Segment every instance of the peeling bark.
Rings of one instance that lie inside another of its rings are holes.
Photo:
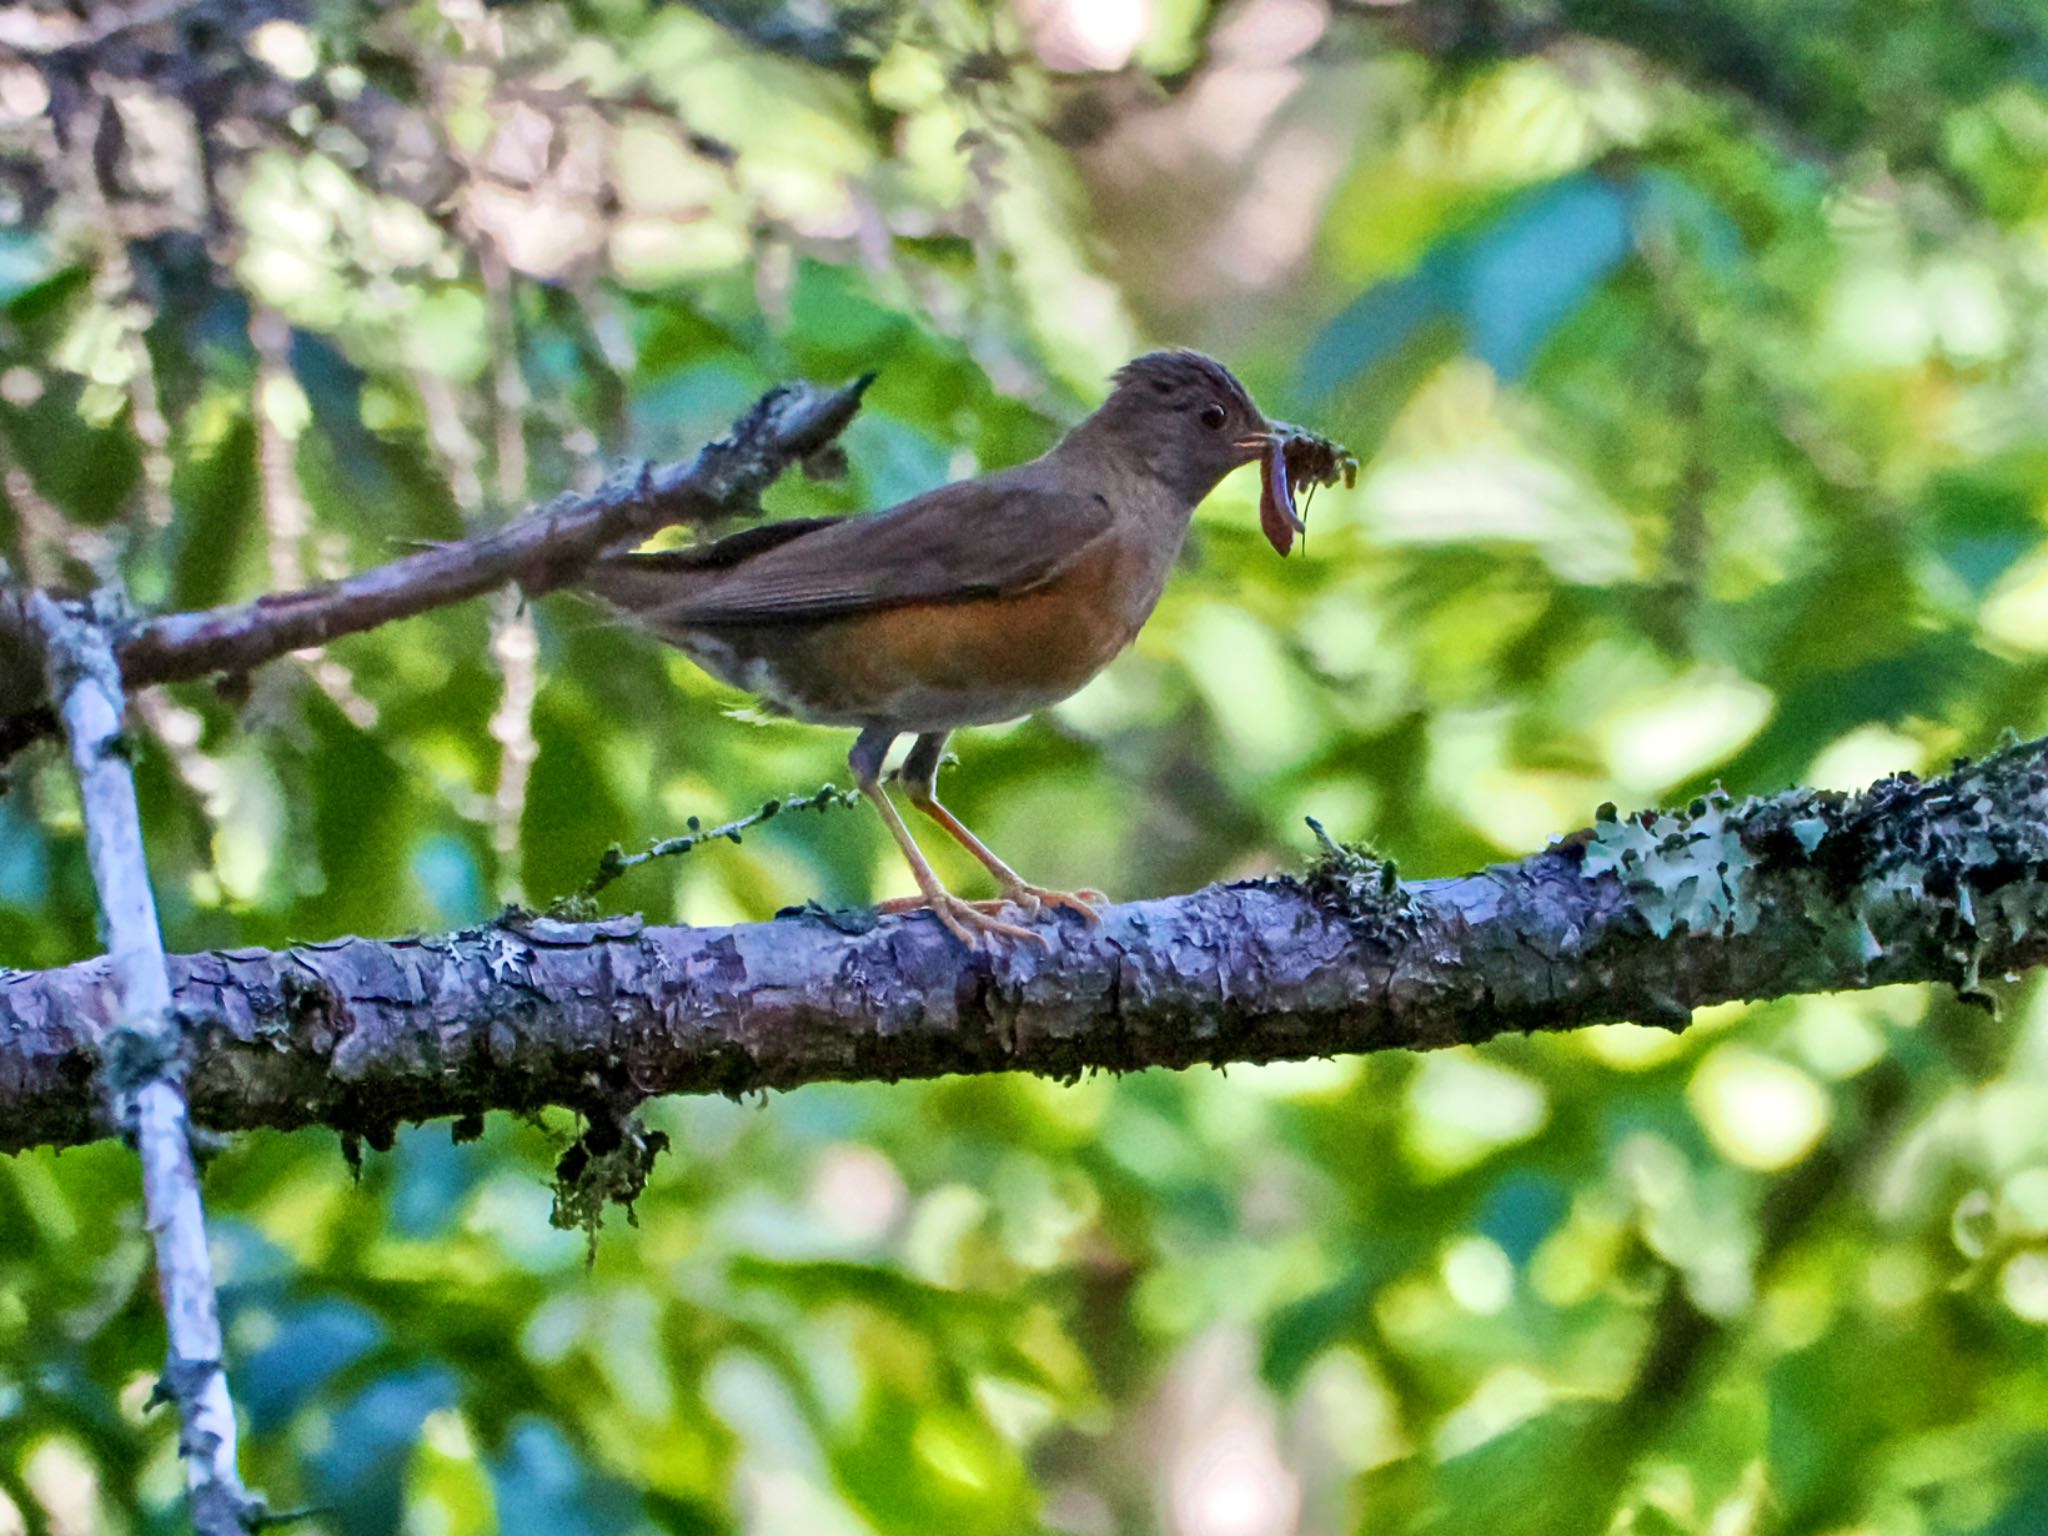
[[[591,924],[532,918],[439,937],[212,953],[172,959],[172,981],[195,1046],[187,1077],[195,1119],[220,1130],[323,1124],[381,1145],[401,1122],[562,1103],[611,1119],[656,1093],[785,1089],[820,1080],[884,1080],[1008,1069],[1068,1078],[1085,1070],[1267,1061],[1392,1048],[1419,1049],[1623,1019],[1683,1028],[1694,1008],[1720,1001],[1933,980],[1979,995],[1979,979],[2048,960],[2048,742],[2033,742],[1924,783],[1902,775],[1855,797],[1806,790],[1737,805],[1700,802],[1683,816],[1604,818],[1528,859],[1452,879],[1395,884],[1362,857],[1331,858],[1306,878],[1239,883],[1110,909],[1099,927],[1064,918],[1048,929],[1054,944],[965,951],[926,915],[836,923],[801,913],[736,928],[657,928],[629,916]],[[104,961],[0,978],[0,1148],[79,1144],[109,1131],[91,1083],[117,1006]]]

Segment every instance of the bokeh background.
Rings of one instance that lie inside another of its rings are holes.
[[[0,547],[19,578],[122,581],[142,606],[201,606],[364,566],[503,517],[628,457],[688,453],[774,381],[879,370],[841,483],[777,486],[772,513],[869,507],[1043,450],[1145,346],[1189,343],[1227,359],[1271,411],[1345,439],[1367,462],[1358,488],[1317,497],[1305,550],[1283,564],[1258,537],[1249,472],[1204,507],[1187,563],[1130,656],[1049,716],[961,737],[946,796],[1033,878],[1141,897],[1301,862],[1308,814],[1428,877],[1526,853],[1617,803],[1862,783],[2048,726],[2048,17],[2026,0],[1696,0],[1687,6],[1582,0],[1016,0],[1016,4],[201,4],[7,9],[0,22]],[[1562,1533],[2018,1536],[2048,1524],[2048,1011],[2022,982],[1995,1019],[1921,987],[1708,1010],[1683,1037],[1619,1026],[1468,1051],[1055,1083],[987,1078],[651,1105],[675,1145],[635,1212],[597,1237],[550,1227],[549,1168],[577,1129],[567,1116],[411,1129],[353,1174],[329,1133],[240,1137],[206,1173],[251,1482],[331,1536],[637,1533]],[[579,887],[600,856],[844,775],[844,735],[746,718],[742,701],[583,603],[484,601],[357,637],[235,682],[140,697],[140,783],[166,937],[178,950],[454,928]],[[0,1532],[177,1530],[173,1425],[144,1407],[163,1349],[128,1152],[106,1146],[0,1160]],[[866,813],[802,817],[633,875],[606,898],[658,921],[723,922],[910,888]],[[29,969],[93,954],[96,925],[69,776],[47,746],[13,761],[0,807],[0,960]]]

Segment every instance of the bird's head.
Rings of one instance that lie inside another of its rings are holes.
[[[1241,383],[1225,367],[1201,353],[1171,349],[1142,355],[1117,370],[1110,396],[1079,433],[1093,452],[1109,456],[1120,470],[1145,474],[1166,483],[1193,508],[1229,471],[1260,458],[1271,435],[1270,425]]]

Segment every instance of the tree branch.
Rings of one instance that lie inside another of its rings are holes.
[[[341,580],[203,611],[150,617],[119,627],[114,650],[127,687],[243,672],[288,653],[474,597],[514,580],[533,596],[570,584],[594,557],[675,522],[704,522],[745,508],[790,465],[825,449],[853,418],[871,375],[831,392],[800,383],[771,390],[724,437],[706,446],[693,459],[615,476],[588,495],[566,494],[500,529],[415,554]],[[30,651],[29,594],[0,591],[0,746],[17,745],[35,733],[46,697],[38,670],[15,662]]]
[[[1694,1008],[1722,1000],[1939,980],[1985,1002],[1979,979],[2048,960],[2048,740],[2009,748],[1938,780],[1888,779],[1858,797],[1804,790],[1734,806],[1718,796],[1681,815],[1612,817],[1525,860],[1458,878],[1401,884],[1374,861],[1341,850],[1305,878],[1246,882],[1110,909],[1099,927],[1059,921],[1050,953],[1022,945],[968,952],[925,916],[802,913],[729,929],[652,928],[629,916],[591,924],[527,918],[442,937],[210,953],[172,961],[176,995],[199,1037],[189,1080],[195,1115],[219,1130],[323,1124],[383,1145],[400,1122],[560,1103],[615,1120],[648,1096],[1017,1069],[1066,1078],[1087,1069],[1263,1062],[1387,1048],[1418,1049],[1625,1019],[1682,1029]],[[109,1128],[90,1086],[115,1009],[105,961],[0,979],[0,1149],[89,1141]]]
[[[98,615],[88,609],[68,610],[39,592],[29,598],[29,612],[44,642],[50,693],[58,702],[83,805],[87,851],[103,916],[108,952],[100,964],[109,985],[111,1010],[98,1016],[100,1060],[88,1071],[88,1090],[114,1121],[131,1129],[140,1156],[146,1225],[154,1241],[159,1290],[168,1332],[168,1362],[157,1392],[177,1406],[191,1517],[200,1536],[244,1536],[260,1507],[242,1487],[236,1463],[236,1425],[222,1360],[222,1342],[198,1181],[189,1143],[181,1035],[147,870],[138,809],[121,726],[123,695],[113,650]]]

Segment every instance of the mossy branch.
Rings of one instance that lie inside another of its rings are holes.
[[[1105,910],[1102,923],[1047,919],[1051,944],[963,948],[925,914],[824,922],[808,911],[730,928],[651,927],[632,915],[578,922],[523,914],[461,934],[172,958],[176,1004],[207,1022],[188,1065],[194,1115],[216,1130],[321,1123],[380,1147],[404,1121],[561,1104],[613,1126],[654,1093],[755,1091],[814,1083],[1018,1069],[1065,1078],[1086,1070],[1298,1059],[1360,1050],[1417,1049],[1622,1019],[1683,1029],[1695,1008],[1720,1001],[1935,980],[1982,999],[1990,978],[2048,962],[2048,742],[2030,742],[1924,782],[1902,774],[1857,795],[1802,790],[1741,802],[1717,793],[1676,811],[1614,814],[1528,858],[1448,880],[1401,881],[1376,854],[1334,842],[1302,877],[1240,882]],[[103,963],[0,978],[0,1149],[91,1141],[111,1128],[91,1089],[117,1009]],[[743,825],[690,833],[699,844]]]
[[[685,855],[705,844],[720,841],[741,844],[745,832],[784,813],[851,808],[861,803],[856,790],[843,790],[828,782],[812,793],[767,800],[753,812],[706,830],[697,816],[687,818],[687,832],[655,843],[638,853],[627,855],[616,843],[604,852],[593,875],[577,895],[585,903],[625,873],[657,860]]]

